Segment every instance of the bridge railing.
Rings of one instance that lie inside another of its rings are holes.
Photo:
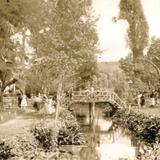
[[[83,91],[73,91],[72,94],[72,101],[75,102],[94,102],[92,101],[97,102],[109,102],[115,104],[120,107],[125,107],[125,105],[123,101],[119,98],[117,94],[116,94],[112,91],[107,91],[109,90],[103,91],[97,91],[91,92],[87,90]]]

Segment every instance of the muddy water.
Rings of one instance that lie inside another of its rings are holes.
[[[79,151],[76,153],[80,160],[134,160],[138,151],[138,146],[137,142],[133,136],[129,134],[128,130],[124,128],[123,128],[117,124],[114,124],[111,119],[106,117],[106,115],[103,108],[107,106],[97,106],[96,109],[96,115],[94,121],[90,122],[89,117],[89,110],[87,105],[74,105],[73,109],[73,113],[77,116],[77,118],[81,125],[82,129],[82,131],[85,135],[87,139],[87,145],[82,147],[78,149],[74,147],[72,147],[72,151],[77,150]]]

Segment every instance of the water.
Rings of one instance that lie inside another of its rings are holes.
[[[129,134],[128,130],[123,128],[122,127],[118,125],[113,123],[111,119],[106,117],[104,113],[104,107],[100,106],[101,107],[96,107],[96,117],[92,123],[90,123],[87,105],[74,105],[73,111],[81,125],[82,129],[82,132],[86,135],[87,141],[87,145],[77,149],[77,147],[72,147],[72,151],[74,152],[74,150],[78,150],[77,154],[80,160],[134,160],[136,156],[138,148],[137,142],[133,136]]]

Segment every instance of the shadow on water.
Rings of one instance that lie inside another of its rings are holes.
[[[87,147],[82,147],[82,148],[79,153],[80,160],[134,160],[136,156],[138,147],[138,144],[134,136],[130,135],[127,129],[123,128],[117,124],[113,123],[111,119],[104,114],[105,107],[100,106],[96,106],[96,115],[94,120],[90,123],[87,104],[85,105],[78,105],[78,104],[74,106],[74,111],[73,111],[81,125],[82,129],[82,132],[85,133],[87,140]]]

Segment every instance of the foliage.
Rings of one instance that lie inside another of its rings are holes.
[[[141,91],[141,92],[145,91],[147,92],[151,92],[151,90],[159,89],[159,84],[160,84],[159,80],[160,72],[160,68],[159,61],[160,63],[159,54],[159,39],[152,38],[151,44],[146,55],[140,58],[136,63],[132,61],[132,57],[130,55],[124,59],[121,59],[120,62],[120,67],[123,71],[125,73],[126,79],[129,83],[131,80],[130,88],[133,92],[137,94]]]
[[[116,112],[116,113],[113,117],[114,120],[121,124],[125,125],[130,131],[134,133],[134,135],[142,140],[150,144],[154,143],[153,144],[157,142],[158,144],[160,140],[159,138],[160,128],[160,119],[156,117],[147,117],[143,114],[135,113],[137,112],[131,111],[130,113],[124,110],[123,110]]]
[[[15,136],[1,137],[5,139],[1,144],[0,142],[0,159],[3,155],[4,156],[8,157],[5,159],[11,159],[15,160],[20,159],[30,159],[41,160],[49,158],[47,157],[52,157],[52,159],[62,158],[64,156],[71,157],[74,155],[70,155],[70,153],[62,151],[58,148],[58,145],[65,144],[69,144],[80,145],[84,143],[84,138],[82,134],[80,132],[80,127],[76,119],[68,110],[64,109],[60,111],[60,119],[58,120],[51,119],[47,119],[35,124],[32,128],[29,128],[29,130]]]
[[[10,37],[12,36],[20,29],[24,26],[25,18],[25,17],[27,13],[26,7],[27,8],[29,7],[25,6],[25,3],[19,0],[15,0],[11,1],[2,0],[0,4],[0,19],[1,23],[0,28],[0,49],[1,47],[0,56],[0,68],[1,66],[0,72],[1,90],[0,88],[1,93],[1,97],[2,99],[2,95],[6,87],[9,86],[14,83],[18,80],[18,77],[16,75],[18,71],[17,68],[17,58],[20,57],[22,58],[22,55],[24,56],[24,54],[21,54],[17,51],[17,44],[14,43],[12,38]]]
[[[3,159],[1,160],[6,159],[7,159],[13,156],[11,152],[11,148],[12,149],[8,144],[7,145],[5,141],[1,141],[3,142],[0,142],[0,159]]]
[[[148,41],[148,26],[143,10],[140,0],[121,0],[120,3],[119,7],[120,9],[119,19],[123,19],[127,21],[129,25],[127,33],[128,34],[128,38],[127,40],[130,48],[133,55],[133,60],[136,61],[139,57],[143,56],[143,51],[147,45]]]
[[[43,152],[39,147],[38,149],[38,145],[35,139],[31,134],[27,132],[27,133],[22,135],[18,135],[14,137],[9,137],[5,138],[4,144],[3,146],[3,150],[0,150],[3,152],[3,156],[5,156],[7,152],[7,157],[4,158],[7,159],[18,159],[22,158],[27,159],[37,159],[35,158],[40,157],[41,152]],[[5,153],[4,151],[5,148]]]
[[[37,124],[36,125],[32,130],[31,132],[32,132],[35,138],[38,142],[40,147],[41,147],[45,150],[47,151],[52,150],[57,146],[57,140],[59,129],[54,122],[51,122],[55,125],[52,125],[52,127],[47,126],[45,123],[46,122],[41,122]],[[55,128],[52,128],[53,127]]]
[[[58,143],[62,145],[79,145],[84,144],[85,140],[84,142],[84,138],[83,136],[80,132],[80,127],[76,119],[71,113],[70,111],[64,110],[66,111],[62,110],[61,111],[59,115],[60,120],[62,123],[62,127],[60,129],[59,134]]]
[[[89,58],[85,60],[76,71],[76,74],[74,76],[75,87],[78,88],[85,88],[89,86],[87,85],[94,85],[94,77],[98,77],[98,70],[96,62],[94,56],[89,57],[91,58],[87,57]]]
[[[75,1],[64,1],[66,0],[60,1],[58,0],[57,2],[53,1],[49,1],[43,4],[41,7],[46,8],[45,13],[46,14],[45,21],[41,19],[45,16],[42,16],[35,22],[38,26],[34,25],[33,35],[32,39],[33,45],[36,50],[37,61],[39,59],[39,65],[43,64],[45,67],[39,66],[39,71],[35,70],[33,65],[32,74],[36,72],[35,77],[38,76],[40,80],[46,84],[50,83],[50,88],[56,88],[53,86],[58,86],[55,79],[59,81],[64,81],[66,82],[68,78],[71,84],[72,80],[76,77],[71,75],[78,75],[75,73],[77,69],[83,65],[86,61],[94,66],[97,64],[92,62],[95,60],[94,54],[98,50],[96,49],[97,39],[98,41],[97,35],[94,24],[95,24],[95,18],[89,14],[89,1],[83,1],[79,2]],[[48,79],[44,75],[48,70],[49,68]],[[44,72],[41,72],[42,67],[43,67]],[[53,78],[55,80],[52,84],[49,82],[53,82]],[[60,80],[59,78],[63,78]],[[37,83],[41,84],[40,82]],[[38,66],[35,67],[38,68]]]
[[[144,151],[141,151],[138,155],[136,160],[153,160],[158,159],[156,160],[160,159],[160,144],[156,144],[152,147],[153,146],[145,146],[143,150]]]
[[[160,71],[160,57],[159,59],[160,55],[160,39],[158,38],[153,37],[151,40],[151,44],[147,53],[147,55],[155,65]]]

